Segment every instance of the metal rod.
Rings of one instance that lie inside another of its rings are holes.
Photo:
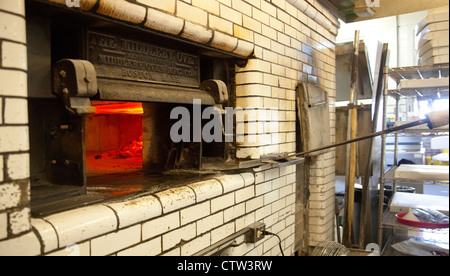
[[[359,137],[354,139],[348,140],[333,144],[306,151],[283,156],[279,157],[269,158],[264,161],[258,160],[253,160],[241,162],[239,165],[240,168],[248,168],[258,166],[262,163],[269,161],[277,161],[293,157],[297,157],[316,152],[336,147],[368,139],[376,137],[382,135],[412,127],[420,125],[429,123],[429,119],[424,119],[412,122],[406,124],[381,131],[377,132],[364,136]]]
[[[385,178],[384,174],[385,170],[385,154],[386,140],[386,136],[384,133],[381,137],[381,149],[380,172],[380,186],[379,190],[378,221],[378,245],[380,249],[383,247],[383,232],[382,223],[384,210],[384,190]],[[389,68],[385,66],[384,73],[384,80],[383,105],[382,132],[386,131],[387,124],[386,119],[387,102],[388,84],[388,80]]]
[[[247,227],[245,227],[245,228],[221,240],[202,250],[192,255],[195,256],[209,256],[225,248],[230,246],[237,238],[244,235],[251,230]]]
[[[297,153],[280,158],[276,159],[272,159],[274,160],[283,159],[289,157],[296,157],[319,151],[344,145],[364,140],[397,131],[416,126],[428,123],[428,119],[423,119],[416,121],[412,122],[399,126],[373,133],[368,135],[345,141],[326,146],[303,152]]]

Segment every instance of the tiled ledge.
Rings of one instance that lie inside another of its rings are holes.
[[[111,235],[118,235],[123,232],[134,231],[136,225],[143,223],[149,224],[153,220],[162,216],[169,218],[171,214],[184,208],[197,206],[210,205],[219,208],[224,195],[255,184],[255,177],[251,172],[232,175],[224,175],[213,179],[192,183],[182,187],[170,189],[156,193],[126,200],[101,203],[55,214],[41,218],[34,218],[31,222],[34,231],[21,237],[0,243],[0,252],[15,252],[13,248],[21,248],[20,255],[35,255],[46,254],[55,250],[67,248],[74,244],[81,244],[85,241],[95,238]],[[195,219],[195,215],[184,216],[183,224],[189,225],[191,216]],[[171,227],[171,222],[161,227],[168,231]],[[28,247],[22,243],[34,245]]]
[[[88,12],[93,12],[101,15],[137,25],[142,25],[147,28],[186,39],[204,45],[208,46],[243,57],[248,57],[253,53],[254,47],[253,43],[240,39],[236,38],[232,36],[188,21],[171,14],[159,11],[155,9],[141,5],[131,3],[124,0],[106,0],[102,1],[96,0],[88,0],[84,1],[80,1],[80,7],[69,7]],[[47,0],[50,2],[66,6],[66,0]]]

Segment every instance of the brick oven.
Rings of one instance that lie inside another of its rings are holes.
[[[335,41],[338,25],[337,18],[316,0],[171,0],[163,1],[141,0],[1,0],[0,8],[0,255],[172,255],[179,256],[194,255],[229,238],[234,245],[216,250],[217,255],[303,255],[320,242],[334,239],[334,150],[311,156],[294,163],[262,163],[249,167],[241,167],[242,162],[292,153],[302,149],[297,93],[303,84],[313,85],[326,92],[328,99],[330,140],[334,142],[335,62]],[[242,232],[255,222],[279,237],[267,235],[256,242],[249,242]],[[204,139],[204,134],[215,139]]]

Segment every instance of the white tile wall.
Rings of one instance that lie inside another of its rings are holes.
[[[7,124],[27,124],[28,122],[28,111],[27,113],[28,107],[27,101],[26,99],[14,98],[6,98],[5,101],[5,110],[4,123]]]
[[[137,24],[170,34],[177,34],[184,27],[181,37],[200,43],[213,42],[214,47],[231,51],[237,39],[236,54],[246,57],[255,53],[245,68],[236,68],[237,106],[272,107],[275,111],[267,113],[265,117],[243,118],[244,135],[252,123],[261,119],[263,132],[257,145],[244,144],[237,149],[237,157],[256,158],[264,154],[295,151],[295,88],[298,81],[310,81],[329,91],[332,102],[335,92],[334,61],[334,44],[337,21],[316,2],[278,0],[274,1],[256,0],[242,1],[238,0],[216,1],[195,0],[191,1],[169,0],[156,4],[152,1],[140,0],[141,6],[122,0],[102,1],[98,13],[117,19]],[[32,222],[42,242],[31,232],[15,239],[0,241],[0,255],[6,253],[60,255],[136,255],[190,255],[256,221],[264,221],[268,230],[280,234],[286,255],[292,255],[294,248],[295,166],[281,169],[267,165],[259,168],[254,172],[223,176],[131,200],[90,206],[56,214]],[[0,74],[0,98],[5,116],[0,118],[0,160],[5,160],[0,168],[12,166],[0,180],[0,206],[0,240],[11,231],[24,231],[19,222],[26,210],[16,214],[17,228],[9,229],[1,224],[5,216],[3,211],[16,206],[21,198],[20,191],[14,184],[1,182],[8,178],[29,177],[24,172],[28,167],[20,166],[22,170],[13,169],[20,159],[24,162],[28,157],[28,130],[24,114],[14,117],[9,114],[15,105],[24,111],[27,88],[25,68],[25,19],[12,13],[21,13],[21,7],[3,2],[0,6],[0,38],[21,45],[13,50],[10,43],[3,47]],[[333,213],[330,206],[334,206],[333,195],[322,190],[315,195],[319,210],[312,212],[324,218],[315,220],[313,241],[325,238],[333,231],[332,222],[325,214]],[[243,245],[230,251],[243,255],[280,255],[276,237],[268,237],[255,245]],[[329,156],[316,169],[318,174],[325,176],[320,184],[328,189],[333,178],[328,176],[334,165],[326,163]],[[160,15],[161,22],[151,21],[143,22],[146,13]],[[221,30],[220,36],[214,37],[213,29]],[[63,5],[62,0],[50,0]],[[7,6],[10,13],[1,12]],[[95,1],[88,1],[86,5],[92,5]],[[275,122],[265,122],[269,118]],[[182,6],[187,9],[178,10]]]
[[[44,219],[52,224],[55,228],[58,236],[59,246],[61,248],[73,243],[77,243],[94,237],[108,233],[117,229],[118,222],[115,214],[112,209],[105,206],[95,205],[81,208],[48,216]]]
[[[135,199],[118,202],[108,203],[104,204],[113,209],[118,218],[119,224],[119,228],[121,228],[135,224],[161,215],[162,211],[161,205],[157,198],[153,196],[146,196]]]
[[[15,238],[9,239],[5,241],[0,242],[0,256],[30,256],[39,255],[41,251],[40,247],[41,247],[39,240],[33,232],[28,232],[30,233]]]
[[[91,240],[91,252],[92,256],[101,256],[108,255],[126,248],[130,247],[139,243],[141,239],[141,225],[136,225],[131,227],[98,237]]]
[[[10,154],[7,158],[6,164],[7,166],[7,175],[8,175],[10,179],[16,180],[29,178],[29,155],[30,154],[27,153],[23,154]]]
[[[42,242],[43,248],[43,253],[45,253],[49,252],[58,248],[58,238],[56,233],[55,230],[51,224],[46,221],[42,219],[33,219],[32,217],[31,222],[32,226],[39,232],[40,238]]]
[[[169,213],[169,212],[183,208],[193,204],[196,202],[195,193],[191,188],[187,187],[180,187],[182,188],[171,189],[164,191],[156,193],[155,196],[160,200],[163,209],[163,213]]]
[[[7,214],[5,213],[1,214],[0,215],[0,240],[7,238]]]
[[[19,69],[26,70],[27,68],[27,55],[26,46],[22,44],[18,43],[8,42],[10,41],[4,41],[1,46],[2,51],[1,52],[2,65],[3,67]]]
[[[25,18],[20,16],[4,12],[0,10],[0,38],[6,39],[11,41],[15,41],[26,44]],[[24,2],[19,0],[18,2]],[[11,9],[15,9],[14,7]]]
[[[0,69],[0,95],[8,96],[27,97],[27,74],[23,71]],[[0,16],[1,19],[1,13]]]
[[[8,183],[0,185],[0,211],[17,206],[20,201],[20,199],[22,195],[20,187],[18,185],[10,183]]]
[[[19,211],[11,212],[9,215],[9,223],[11,231],[12,234],[16,235],[27,231],[31,229],[30,220],[30,209],[28,208],[24,208]]]
[[[118,252],[117,256],[154,256],[160,254],[162,251],[161,241],[161,237],[157,237],[157,238],[141,243],[133,247]]]

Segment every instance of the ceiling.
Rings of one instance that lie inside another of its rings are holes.
[[[449,4],[448,0],[317,0],[330,10],[336,16],[346,23],[380,18],[421,11],[439,7]]]

